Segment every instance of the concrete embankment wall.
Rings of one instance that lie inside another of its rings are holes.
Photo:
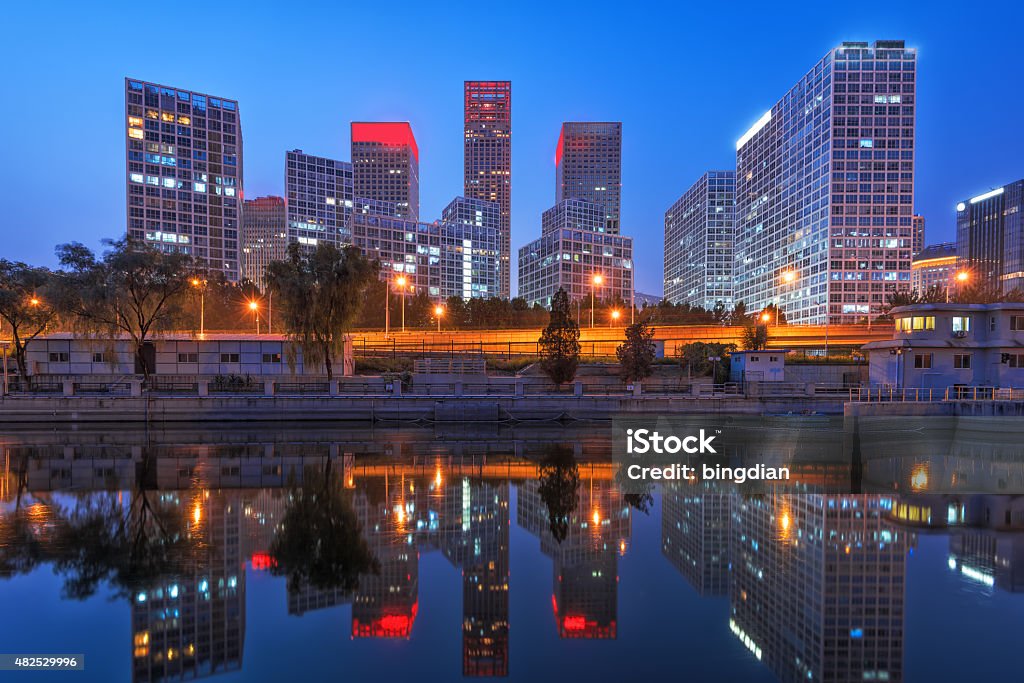
[[[691,398],[662,396],[562,396],[540,397],[527,396],[399,397],[289,397],[283,396],[193,397],[150,396],[130,397],[53,396],[49,397],[9,397],[0,402],[0,423],[128,422],[275,421],[403,421],[484,422],[500,420],[609,419],[620,413],[653,414],[765,414],[796,413],[842,414],[843,398],[766,398],[714,397]]]
[[[967,401],[898,402],[846,403],[843,414],[848,417],[877,417],[881,416],[924,417],[942,416],[961,417],[967,416],[1024,417],[1024,401]]]

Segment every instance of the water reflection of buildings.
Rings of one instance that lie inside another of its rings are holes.
[[[730,628],[749,650],[783,681],[805,681],[902,680],[906,556],[912,541],[908,532],[893,525],[887,517],[893,501],[889,497],[873,495],[784,495],[733,500],[731,613]]]
[[[700,595],[726,595],[729,584],[729,549],[732,494],[712,490],[708,487],[686,483],[668,483],[662,487],[662,553]]]
[[[182,517],[188,538],[188,557],[180,558],[175,569],[133,593],[131,609],[133,652],[132,681],[169,681],[199,678],[241,668],[245,633],[245,576],[241,545],[243,516],[237,492],[182,492],[137,494],[155,497],[154,508],[157,516]]]
[[[541,497],[539,482],[525,481],[518,487],[517,520],[519,526],[539,537],[542,552],[553,558],[553,583],[552,606],[560,638],[615,638],[617,634],[618,557],[625,552],[631,536],[630,511],[616,485],[609,480],[599,480],[589,476],[588,466],[580,466],[580,483],[576,496],[576,507],[567,515],[564,538],[560,543],[552,533],[548,507]]]

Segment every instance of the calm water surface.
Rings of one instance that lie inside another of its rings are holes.
[[[582,680],[918,681],[1007,679],[1018,658],[1015,633],[1024,619],[1024,541],[1024,507],[1011,495],[929,494],[929,478],[970,468],[944,457],[902,463],[899,451],[874,467],[875,479],[816,473],[790,488],[758,491],[684,483],[665,485],[644,496],[622,496],[612,478],[606,428],[284,430],[257,426],[243,430],[132,431],[123,429],[9,433],[0,440],[0,653],[85,654],[86,671],[22,675],[31,680],[161,681],[215,677],[222,681],[333,680],[439,681],[494,676],[523,681]],[[1017,477],[1017,464],[998,465],[998,476]]]

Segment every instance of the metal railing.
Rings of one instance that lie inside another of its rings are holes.
[[[1024,389],[1016,388],[1004,388],[988,386],[973,386],[959,385],[941,388],[899,387],[892,385],[883,385],[874,387],[863,387],[850,390],[850,402],[928,402],[951,401],[1024,401]]]

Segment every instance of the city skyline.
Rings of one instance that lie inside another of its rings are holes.
[[[116,190],[124,172],[123,159],[107,150],[121,132],[121,103],[116,91],[126,75],[233,98],[246,113],[246,197],[283,194],[281,152],[298,148],[330,158],[346,159],[348,122],[363,120],[409,120],[422,147],[422,216],[433,217],[458,190],[463,165],[462,90],[466,79],[484,77],[514,80],[517,94],[514,173],[518,177],[512,223],[513,273],[515,252],[535,234],[542,211],[550,206],[550,189],[555,173],[551,140],[563,120],[623,121],[623,232],[637,238],[637,291],[661,292],[661,236],[663,211],[707,168],[728,168],[735,139],[828,48],[844,40],[901,39],[919,50],[921,82],[918,93],[916,212],[928,220],[928,243],[953,240],[957,200],[976,195],[1021,175],[1011,159],[1020,156],[1019,142],[1008,135],[1015,94],[1001,107],[943,107],[944,96],[969,79],[973,88],[998,83],[1001,26],[955,30],[949,23],[919,15],[918,8],[890,8],[858,21],[827,11],[811,20],[780,16],[758,30],[774,34],[772,59],[759,61],[741,30],[719,63],[688,50],[686,57],[674,57],[667,47],[645,46],[606,73],[546,74],[540,58],[522,54],[531,24],[526,16],[511,16],[512,47],[507,54],[489,54],[471,63],[456,50],[441,49],[432,59],[400,71],[389,68],[405,51],[372,67],[362,94],[324,94],[315,106],[299,110],[277,101],[280,88],[302,88],[326,73],[320,65],[292,81],[279,67],[271,68],[243,42],[246,35],[265,29],[271,19],[258,6],[242,18],[241,43],[246,68],[212,72],[191,56],[127,58],[102,40],[121,20],[106,14],[95,32],[96,49],[69,75],[60,59],[48,59],[12,76],[12,88],[35,100],[56,87],[76,99],[87,88],[95,117],[89,135],[74,134],[94,164],[86,179],[70,183],[65,200],[78,207],[75,224],[34,210],[50,191],[41,179],[48,152],[68,147],[70,131],[50,130],[42,120],[10,119],[7,127],[25,131],[11,140],[11,153],[23,163],[4,171],[4,187],[25,200],[16,204],[10,217],[9,257],[54,266],[53,244],[76,239],[94,247],[101,238],[119,236],[125,199]],[[673,104],[690,103],[671,136],[639,98],[632,95],[673,73],[681,73],[687,87],[670,97]],[[73,49],[83,39],[72,33],[77,11],[67,11],[68,24],[49,22],[48,37]],[[695,102],[689,94],[712,84],[733,86],[722,102]],[[641,17],[626,9],[621,21],[627,43],[638,40]],[[408,11],[395,29],[401,36],[418,28],[420,8]],[[996,50],[997,57],[965,54],[959,45],[982,41]],[[618,97],[608,97],[608,76],[624,80],[628,73],[630,86]],[[26,50],[25,37],[15,30],[5,50]],[[22,9],[11,24],[38,22],[31,9]],[[38,157],[25,151],[28,144],[45,152]],[[952,149],[951,138],[971,143]],[[686,39],[710,41],[688,32]]]

